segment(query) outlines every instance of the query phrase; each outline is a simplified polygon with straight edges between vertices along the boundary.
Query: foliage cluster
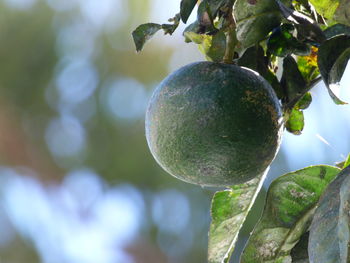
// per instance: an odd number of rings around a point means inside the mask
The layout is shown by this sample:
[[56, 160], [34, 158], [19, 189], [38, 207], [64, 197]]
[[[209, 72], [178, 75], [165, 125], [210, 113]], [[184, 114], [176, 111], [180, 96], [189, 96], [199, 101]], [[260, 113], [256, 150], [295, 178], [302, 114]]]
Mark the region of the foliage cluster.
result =
[[[209, 61], [220, 62], [244, 66], [256, 71], [268, 81], [275, 91], [282, 105], [286, 130], [296, 135], [301, 134], [304, 126], [304, 111], [313, 100], [310, 91], [321, 79], [325, 83], [330, 96], [336, 104], [347, 104], [338, 96], [339, 84], [350, 56], [350, 0], [319, 0], [294, 0], [182, 0], [180, 4], [180, 12], [170, 19], [168, 24], [147, 23], [140, 26], [132, 33], [137, 51], [142, 49], [146, 41], [158, 31], [163, 30], [165, 34], [172, 34], [181, 22], [186, 23], [197, 4], [197, 19], [186, 27], [183, 33], [186, 42], [194, 42]], [[242, 253], [240, 262], [254, 263], [259, 262], [310, 262], [314, 263], [331, 262], [349, 262], [350, 223], [349, 212], [350, 193], [349, 182], [350, 171], [349, 158], [336, 167], [321, 165], [309, 167], [281, 176], [272, 183], [268, 191], [264, 211]], [[211, 211], [212, 221], [209, 233], [209, 245], [208, 258], [209, 262], [228, 262], [234, 250], [240, 230], [260, 190], [265, 178], [266, 173], [246, 183], [216, 193], [213, 198]]]

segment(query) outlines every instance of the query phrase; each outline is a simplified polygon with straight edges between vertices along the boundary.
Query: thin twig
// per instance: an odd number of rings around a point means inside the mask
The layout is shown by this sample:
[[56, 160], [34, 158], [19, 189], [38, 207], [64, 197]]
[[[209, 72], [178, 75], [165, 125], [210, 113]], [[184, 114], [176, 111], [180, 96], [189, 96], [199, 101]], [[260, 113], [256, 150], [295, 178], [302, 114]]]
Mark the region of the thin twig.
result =
[[234, 55], [235, 48], [238, 42], [236, 35], [236, 24], [233, 15], [233, 1], [230, 2], [227, 14], [228, 27], [226, 31], [226, 47], [225, 54], [223, 58], [223, 62], [226, 63], [231, 64], [233, 63]]

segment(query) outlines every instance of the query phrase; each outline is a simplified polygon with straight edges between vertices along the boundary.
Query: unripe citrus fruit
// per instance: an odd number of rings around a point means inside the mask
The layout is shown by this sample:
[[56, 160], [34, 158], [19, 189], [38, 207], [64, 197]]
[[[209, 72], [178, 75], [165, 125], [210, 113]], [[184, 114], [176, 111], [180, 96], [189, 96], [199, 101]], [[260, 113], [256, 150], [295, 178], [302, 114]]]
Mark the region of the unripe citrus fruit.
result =
[[146, 113], [146, 135], [149, 147], [155, 159], [166, 171], [177, 178], [191, 183], [209, 186], [227, 186], [245, 182], [255, 177], [264, 171], [270, 164], [274, 158], [279, 147], [282, 128], [282, 116], [280, 104], [272, 88], [267, 81], [255, 72], [249, 69], [227, 64], [208, 62], [198, 62], [183, 67], [174, 72], [161, 82], [153, 94]]

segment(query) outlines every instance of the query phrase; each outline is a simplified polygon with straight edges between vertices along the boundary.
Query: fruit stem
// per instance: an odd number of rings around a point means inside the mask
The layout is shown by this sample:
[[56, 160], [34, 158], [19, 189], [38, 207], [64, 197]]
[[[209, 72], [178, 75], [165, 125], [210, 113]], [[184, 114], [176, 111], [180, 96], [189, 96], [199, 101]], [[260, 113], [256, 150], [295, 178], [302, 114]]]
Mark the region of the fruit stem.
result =
[[234, 54], [235, 48], [238, 42], [236, 35], [236, 25], [235, 20], [232, 13], [233, 13], [233, 3], [231, 3], [229, 8], [227, 12], [227, 16], [228, 26], [226, 32], [225, 31], [226, 37], [226, 48], [225, 53], [223, 58], [223, 62], [229, 64], [233, 64]]

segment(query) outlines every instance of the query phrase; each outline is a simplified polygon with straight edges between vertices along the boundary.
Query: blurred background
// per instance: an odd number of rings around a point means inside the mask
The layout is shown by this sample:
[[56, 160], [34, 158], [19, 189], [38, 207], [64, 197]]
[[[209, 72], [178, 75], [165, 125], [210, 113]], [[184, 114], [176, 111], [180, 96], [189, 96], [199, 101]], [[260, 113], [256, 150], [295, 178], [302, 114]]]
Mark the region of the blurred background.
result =
[[[0, 263], [166, 263], [206, 263], [207, 236], [210, 220], [210, 200], [216, 189], [207, 189], [181, 182], [164, 173], [155, 162], [148, 150], [144, 134], [144, 111], [153, 89], [170, 72], [187, 63], [204, 59], [194, 44], [185, 44], [181, 35], [183, 24], [171, 38], [158, 33], [140, 54], [136, 54], [130, 34], [137, 25], [147, 22], [163, 23], [179, 11], [179, 0], [0, 0]], [[301, 136], [285, 134], [281, 149], [271, 168], [265, 187], [278, 175], [314, 164], [333, 164], [344, 159], [350, 151], [350, 106], [334, 106], [322, 84], [312, 90], [314, 102], [306, 112], [305, 131]], [[350, 67], [343, 77], [343, 99], [350, 101]]]

